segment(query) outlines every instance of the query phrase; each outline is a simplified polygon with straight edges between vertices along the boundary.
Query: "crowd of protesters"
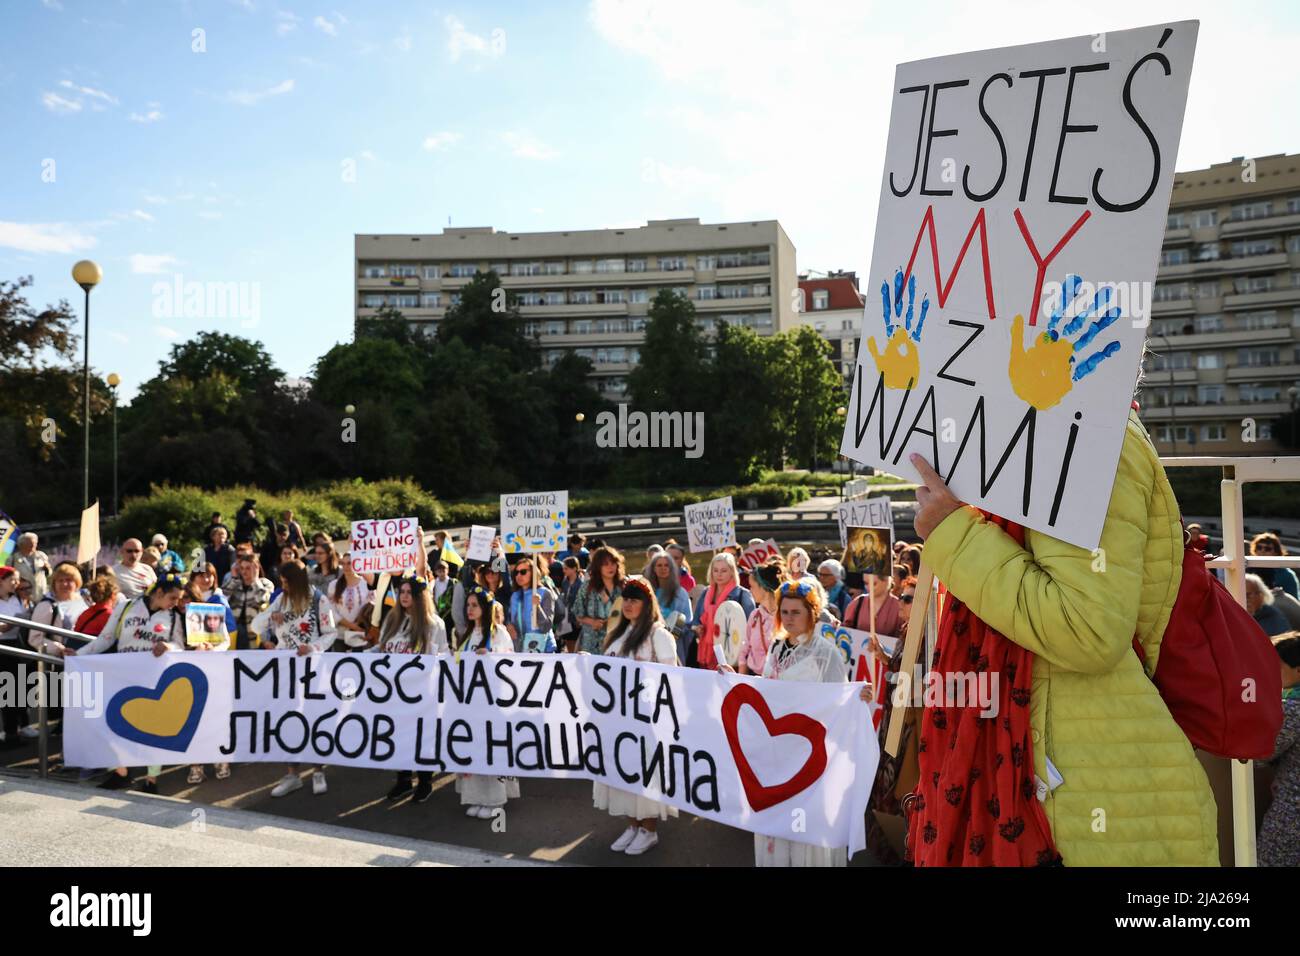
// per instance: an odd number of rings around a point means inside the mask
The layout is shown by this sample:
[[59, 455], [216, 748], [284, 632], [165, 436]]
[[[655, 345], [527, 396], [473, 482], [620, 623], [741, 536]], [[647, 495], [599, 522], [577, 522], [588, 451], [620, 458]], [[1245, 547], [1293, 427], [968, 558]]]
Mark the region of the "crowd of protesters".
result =
[[[234, 534], [216, 512], [202, 532], [205, 543], [185, 560], [162, 534], [123, 541], [117, 561], [90, 577], [73, 562], [51, 563], [31, 533], [20, 537], [11, 566], [0, 567], [0, 612], [78, 632], [90, 640], [82, 645], [39, 631], [0, 623], [0, 640], [62, 657], [117, 651], [153, 653], [266, 649], [410, 654], [447, 652], [600, 654], [784, 680], [843, 682], [853, 679], [837, 646], [817, 636], [819, 624], [830, 622], [892, 638], [905, 637], [921, 564], [922, 544], [895, 542], [892, 574], [868, 579], [831, 557], [816, 564], [802, 547], [744, 568], [740, 545], [716, 551], [697, 580], [684, 547], [672, 539], [633, 555], [573, 532], [564, 551], [507, 555], [496, 538], [488, 561], [466, 560], [442, 531], [412, 573], [390, 580], [381, 594], [375, 577], [355, 572], [350, 556], [323, 534], [306, 535], [289, 510], [262, 524], [249, 500], [236, 516]], [[1275, 757], [1277, 796], [1260, 832], [1260, 860], [1296, 864], [1300, 773], [1300, 614], [1295, 575], [1287, 568], [1267, 568], [1246, 577], [1250, 611], [1276, 642], [1286, 690], [1286, 720]], [[678, 811], [661, 801], [598, 783], [593, 786], [593, 805], [628, 822], [610, 850], [631, 855], [643, 854], [658, 844], [658, 824]], [[454, 786], [469, 818], [489, 819], [521, 792], [516, 778], [458, 775]], [[892, 813], [915, 784], [917, 721], [910, 715], [902, 751], [912, 747], [913, 760], [882, 760], [872, 806]], [[755, 835], [757, 865], [846, 865], [847, 851]], [[223, 606], [228, 642], [194, 645], [186, 639], [184, 616], [190, 602]], [[328, 791], [325, 767], [290, 765], [270, 793], [282, 798], [310, 783], [315, 795]], [[432, 773], [400, 771], [387, 796], [423, 804], [433, 793]], [[5, 748], [39, 735], [24, 707], [7, 706], [1, 714]], [[1286, 554], [1278, 536], [1264, 533], [1250, 543], [1254, 555]], [[898, 862], [873, 825], [868, 844], [885, 862]], [[874, 640], [870, 650], [887, 670], [897, 669], [902, 645], [890, 656]], [[129, 769], [119, 766], [101, 786], [111, 789], [130, 786]], [[147, 767], [139, 788], [155, 793], [160, 767]], [[744, 620], [743, 632], [724, 634], [720, 619]], [[192, 766], [186, 780], [195, 785], [206, 780], [206, 767]], [[218, 780], [231, 775], [229, 763], [212, 768]], [[0, 667], [13, 668], [12, 659], [0, 655]], [[878, 723], [882, 744], [888, 719]], [[1190, 541], [1205, 537], [1193, 526]]]

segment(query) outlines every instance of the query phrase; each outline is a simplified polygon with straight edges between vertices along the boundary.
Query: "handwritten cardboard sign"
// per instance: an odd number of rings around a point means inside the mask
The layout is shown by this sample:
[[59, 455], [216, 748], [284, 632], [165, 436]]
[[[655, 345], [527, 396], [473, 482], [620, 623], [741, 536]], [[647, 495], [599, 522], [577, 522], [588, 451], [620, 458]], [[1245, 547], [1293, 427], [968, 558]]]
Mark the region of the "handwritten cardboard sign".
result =
[[724, 497], [686, 505], [684, 509], [690, 553], [694, 553], [715, 550], [736, 544], [735, 531], [735, 516], [731, 496]]
[[739, 570], [748, 571], [774, 557], [779, 557], [781, 552], [774, 539], [769, 538], [764, 542], [747, 547], [742, 553], [737, 563]]
[[900, 64], [896, 71], [871, 266], [864, 289], [868, 302], [841, 451], [854, 460], [919, 480], [909, 455], [925, 456], [962, 500], [1080, 547], [1097, 547], [1114, 481], [1144, 345], [1199, 23], [1186, 21]]
[[[873, 691], [873, 700], [878, 706], [873, 712], [873, 726], [878, 729], [883, 717], [883, 705], [887, 688], [885, 662], [876, 657], [869, 649], [870, 632], [846, 627], [835, 623], [824, 623], [819, 625], [819, 635], [837, 646], [847, 663], [851, 681], [870, 681]], [[877, 635], [877, 640], [887, 658], [892, 658], [903, 641], [899, 638]]]
[[500, 501], [502, 545], [506, 553], [556, 551], [565, 549], [568, 535], [568, 495], [567, 491], [538, 492], [502, 495]]
[[469, 539], [469, 543], [467, 555], [468, 559], [485, 562], [491, 560], [491, 547], [496, 531], [495, 527], [487, 526], [471, 525]]
[[856, 499], [844, 502], [837, 506], [837, 520], [841, 547], [847, 547], [847, 527], [889, 528], [892, 532], [894, 525], [890, 499], [886, 495], [868, 498]]
[[413, 517], [401, 518], [365, 520], [352, 523], [351, 546], [353, 568], [359, 574], [402, 574], [415, 568], [422, 543], [419, 539], [417, 519]]

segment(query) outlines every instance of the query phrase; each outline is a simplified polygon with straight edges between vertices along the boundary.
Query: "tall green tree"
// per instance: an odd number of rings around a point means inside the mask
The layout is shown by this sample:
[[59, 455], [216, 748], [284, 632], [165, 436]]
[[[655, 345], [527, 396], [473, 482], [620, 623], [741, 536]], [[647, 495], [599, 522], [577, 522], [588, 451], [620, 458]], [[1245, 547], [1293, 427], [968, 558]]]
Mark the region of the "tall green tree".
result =
[[800, 326], [776, 335], [777, 381], [784, 435], [783, 452], [797, 465], [808, 468], [827, 467], [836, 459], [844, 425], [835, 410], [847, 401], [843, 382], [830, 357], [830, 345], [810, 326]]

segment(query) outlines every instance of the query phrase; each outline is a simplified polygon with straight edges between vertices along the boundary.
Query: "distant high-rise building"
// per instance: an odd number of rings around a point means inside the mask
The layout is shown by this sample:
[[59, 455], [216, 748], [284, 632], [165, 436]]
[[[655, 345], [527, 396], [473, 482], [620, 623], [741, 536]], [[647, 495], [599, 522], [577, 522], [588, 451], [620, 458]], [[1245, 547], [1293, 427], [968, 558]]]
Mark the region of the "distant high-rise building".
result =
[[1162, 454], [1233, 455], [1276, 454], [1292, 436], [1278, 432], [1300, 396], [1300, 335], [1300, 155], [1279, 154], [1250, 160], [1239, 158], [1206, 169], [1176, 173], [1152, 307], [1140, 413]]
[[692, 219], [650, 220], [645, 227], [514, 234], [485, 227], [447, 229], [430, 235], [355, 235], [355, 316], [362, 322], [386, 304], [399, 310], [407, 320], [432, 336], [447, 309], [458, 301], [460, 290], [478, 273], [495, 270], [505, 288], [518, 296], [526, 334], [536, 341], [548, 366], [570, 350], [593, 361], [595, 382], [606, 396], [617, 399], [626, 392], [626, 375], [638, 362], [649, 305], [660, 289], [673, 289], [693, 301], [701, 327], [708, 332], [721, 323], [741, 324], [770, 335], [795, 325], [796, 276], [794, 247], [777, 220], [706, 225]]

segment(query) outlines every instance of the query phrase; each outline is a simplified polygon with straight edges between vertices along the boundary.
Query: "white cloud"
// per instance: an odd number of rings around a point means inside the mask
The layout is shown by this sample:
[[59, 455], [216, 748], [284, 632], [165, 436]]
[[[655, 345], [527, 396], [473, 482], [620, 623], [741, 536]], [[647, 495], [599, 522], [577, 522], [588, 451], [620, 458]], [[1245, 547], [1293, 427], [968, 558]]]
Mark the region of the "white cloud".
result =
[[318, 15], [312, 19], [313, 25], [322, 32], [330, 36], [338, 36], [338, 26], [345, 25], [348, 21], [342, 14], [337, 12], [332, 13], [330, 18]]
[[112, 105], [118, 105], [118, 99], [105, 91], [89, 87], [79, 86], [71, 81], [66, 79], [61, 81], [59, 85], [66, 89]]
[[42, 5], [49, 9], [57, 11], [62, 11], [63, 7], [59, 0], [42, 0]]
[[367, 149], [361, 151], [359, 155], [364, 159], [371, 161], [377, 161], [377, 156], [372, 150]]
[[42, 95], [42, 104], [53, 113], [66, 114], [78, 112], [83, 108], [80, 100], [69, 100], [53, 92], [46, 91]]
[[62, 223], [24, 223], [0, 221], [0, 247], [7, 247], [26, 252], [45, 253], [73, 253], [94, 247], [97, 241], [95, 237], [70, 224]]
[[459, 142], [462, 138], [461, 133], [449, 131], [440, 131], [425, 137], [422, 146], [425, 151], [441, 151]]
[[129, 337], [123, 333], [111, 330], [107, 333], [111, 339], [122, 344], [128, 344], [130, 341]]
[[134, 218], [143, 221], [151, 222], [155, 221], [155, 217], [151, 214], [141, 209], [134, 209], [130, 215]]
[[412, 48], [412, 39], [409, 31], [406, 27], [402, 27], [402, 34], [392, 40], [392, 42], [395, 48], [402, 52], [409, 52]]
[[133, 112], [129, 115], [129, 119], [134, 122], [146, 124], [156, 122], [164, 117], [162, 113], [159, 109], [152, 109], [144, 114]]
[[278, 36], [284, 36], [296, 30], [301, 19], [294, 13], [285, 11], [278, 11], [276, 14], [276, 24], [275, 29]]
[[155, 326], [155, 330], [160, 336], [169, 340], [174, 340], [180, 337], [180, 333], [172, 328], [165, 326], [160, 325]]
[[142, 195], [143, 200], [148, 203], [162, 205], [160, 204], [165, 204], [169, 201], [165, 197], [156, 194], [146, 193]]
[[559, 151], [528, 134], [514, 131], [500, 133], [501, 139], [516, 157], [535, 160], [548, 160], [556, 158], [560, 155]]
[[169, 254], [137, 254], [129, 256], [131, 271], [136, 274], [165, 274], [179, 264], [179, 260], [174, 256]]
[[447, 15], [443, 20], [448, 32], [448, 41], [447, 46], [452, 63], [458, 61], [465, 52], [493, 58], [500, 56], [501, 48], [498, 44], [491, 43], [483, 36], [470, 32], [462, 21], [454, 15]]
[[294, 89], [296, 83], [292, 78], [281, 83], [263, 90], [255, 91], [242, 90], [238, 91], [231, 91], [226, 94], [226, 99], [239, 105], [252, 106], [267, 98], [288, 93]]

